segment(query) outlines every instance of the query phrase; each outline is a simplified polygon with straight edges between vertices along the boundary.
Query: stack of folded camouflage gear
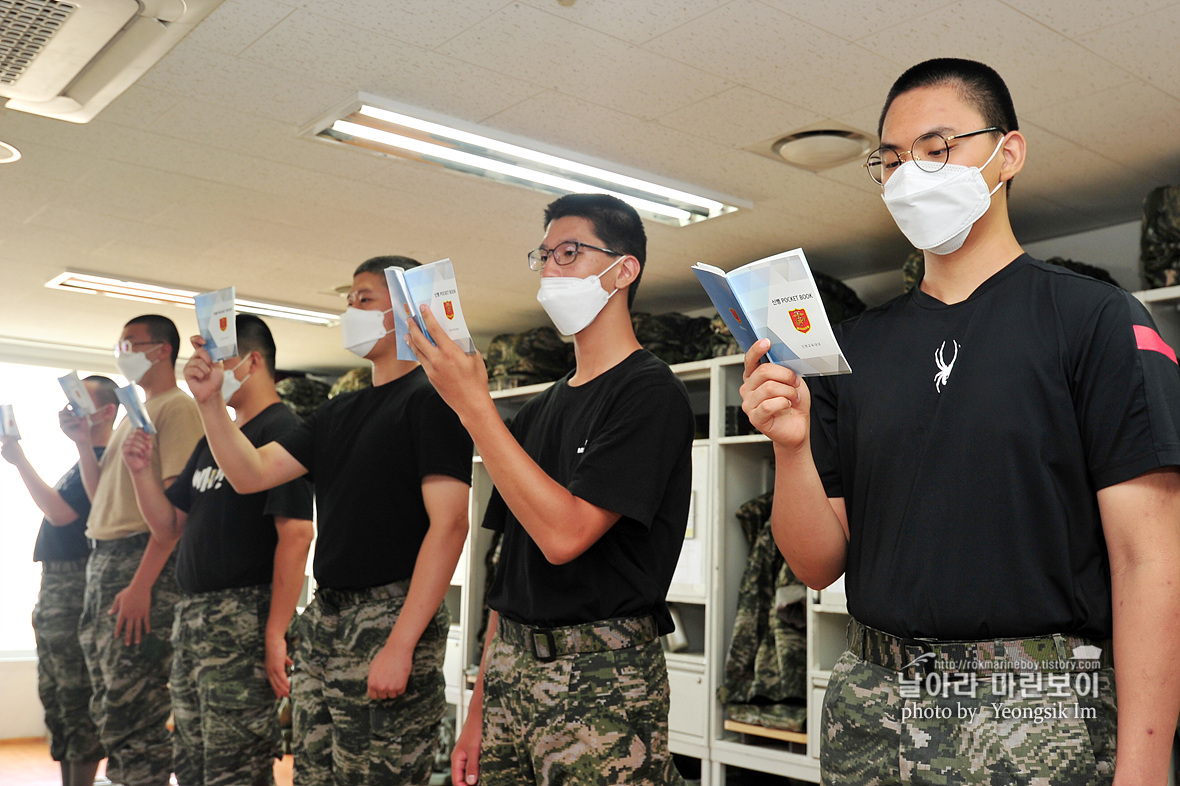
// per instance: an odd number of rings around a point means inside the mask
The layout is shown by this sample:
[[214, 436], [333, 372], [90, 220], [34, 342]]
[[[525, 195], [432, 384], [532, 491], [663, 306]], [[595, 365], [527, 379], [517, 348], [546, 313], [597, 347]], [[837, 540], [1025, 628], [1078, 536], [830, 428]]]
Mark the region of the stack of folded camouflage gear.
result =
[[306, 418], [328, 399], [329, 387], [325, 382], [306, 376], [292, 376], [283, 379], [276, 383], [276, 390], [282, 402], [293, 412], [302, 418]]
[[[658, 358], [669, 364], [676, 364], [707, 359], [717, 356], [714, 349], [719, 337], [713, 329], [712, 322], [708, 317], [689, 317], [683, 314], [673, 312], [655, 315], [636, 311], [631, 318], [636, 337], [640, 344]], [[725, 340], [722, 336], [720, 343], [725, 344]]]
[[328, 398], [333, 398], [343, 393], [356, 391], [372, 386], [372, 376], [371, 367], [367, 365], [363, 367], [354, 368], [339, 377], [332, 386], [328, 394]]
[[492, 339], [486, 355], [486, 361], [490, 390], [502, 390], [558, 380], [574, 367], [574, 345], [563, 341], [551, 326], [535, 328], [518, 334], [501, 334]]
[[749, 559], [740, 584], [737, 611], [732, 640], [725, 665], [723, 686], [718, 691], [719, 698], [726, 707], [726, 716], [735, 720], [788, 731], [803, 731], [806, 717], [806, 588], [791, 572], [773, 539], [770, 524], [772, 494], [768, 493], [748, 502], [739, 509], [737, 516], [750, 547]]
[[1180, 186], [1161, 186], [1150, 192], [1144, 202], [1141, 236], [1141, 266], [1144, 283], [1147, 288], [1155, 288], [1180, 284]]
[[819, 272], [813, 271], [813, 276], [827, 315], [831, 324], [835, 325], [864, 311], [866, 307], [853, 290], [838, 279]]

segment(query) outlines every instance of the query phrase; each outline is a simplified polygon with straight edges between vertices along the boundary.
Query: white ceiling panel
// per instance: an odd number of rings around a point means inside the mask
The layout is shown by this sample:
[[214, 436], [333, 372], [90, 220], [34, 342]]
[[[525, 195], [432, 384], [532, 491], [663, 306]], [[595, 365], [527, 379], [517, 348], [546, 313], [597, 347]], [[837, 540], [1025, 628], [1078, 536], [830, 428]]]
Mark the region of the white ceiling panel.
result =
[[[9, 285], [0, 290], [0, 355], [5, 336], [107, 349], [126, 318], [153, 308], [110, 298], [49, 291], [42, 284], [67, 267], [207, 288], [234, 284], [242, 293], [331, 310], [344, 308], [335, 288], [349, 282], [356, 264], [380, 253], [455, 260], [470, 326], [481, 337], [546, 323], [523, 255], [543, 237], [541, 217], [548, 195], [300, 137], [308, 125], [363, 91], [749, 201], [753, 208], [685, 228], [649, 224], [649, 269], [636, 306], [642, 310], [708, 306], [688, 266], [701, 259], [726, 268], [801, 244], [818, 270], [845, 278], [897, 268], [909, 249], [857, 162], [813, 175], [742, 149], [829, 120], [873, 133], [884, 94], [903, 68], [932, 55], [969, 56], [993, 64], [1010, 83], [1030, 146], [1029, 162], [1012, 195], [1013, 224], [1022, 240], [1033, 241], [1136, 219], [1148, 189], [1180, 180], [1180, 59], [1176, 58], [1180, 3], [1146, 0], [1078, 4], [1064, 0], [895, 0], [866, 3], [855, 0], [466, 0], [447, 4], [431, 0], [226, 0], [201, 26], [90, 124], [81, 126], [0, 109], [0, 138], [21, 148], [23, 160], [0, 168], [0, 259]], [[357, 365], [339, 346], [339, 331], [273, 321], [282, 364], [323, 370]], [[161, 305], [189, 333], [193, 312]]]

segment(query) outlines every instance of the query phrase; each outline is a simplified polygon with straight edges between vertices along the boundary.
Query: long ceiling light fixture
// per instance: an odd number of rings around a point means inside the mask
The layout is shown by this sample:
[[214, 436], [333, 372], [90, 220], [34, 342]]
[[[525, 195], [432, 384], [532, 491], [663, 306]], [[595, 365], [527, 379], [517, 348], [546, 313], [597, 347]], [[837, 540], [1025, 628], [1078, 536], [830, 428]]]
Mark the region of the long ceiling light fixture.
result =
[[626, 201], [648, 218], [681, 226], [726, 214], [751, 204], [724, 195], [689, 192], [688, 187], [659, 184], [643, 173], [626, 174], [608, 169], [609, 163], [574, 160], [575, 154], [549, 147], [546, 153], [539, 144], [501, 134], [493, 138], [486, 129], [361, 93], [356, 100], [311, 128], [309, 133], [321, 138], [437, 165], [481, 177], [556, 194], [579, 193], [607, 193]]
[[[118, 298], [150, 303], [169, 303], [188, 308], [193, 308], [193, 298], [199, 291], [176, 287], [115, 278], [109, 276], [71, 271], [67, 271], [46, 282], [45, 287], [61, 290], [105, 295]], [[298, 307], [239, 298], [235, 298], [235, 308], [239, 312], [290, 320], [323, 326], [332, 326], [338, 323], [337, 314]]]

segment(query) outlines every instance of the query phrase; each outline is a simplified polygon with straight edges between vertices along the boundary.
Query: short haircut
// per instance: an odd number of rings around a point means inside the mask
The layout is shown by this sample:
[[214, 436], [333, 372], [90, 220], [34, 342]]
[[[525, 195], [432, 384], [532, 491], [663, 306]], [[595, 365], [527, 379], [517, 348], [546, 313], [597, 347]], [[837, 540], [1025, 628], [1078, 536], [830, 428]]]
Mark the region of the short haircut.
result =
[[[877, 134], [881, 135], [885, 118], [894, 100], [899, 96], [912, 90], [926, 87], [947, 86], [954, 88], [962, 100], [976, 109], [984, 120], [984, 127], [997, 127], [1004, 133], [1018, 130], [1019, 126], [1012, 98], [1004, 81], [994, 69], [980, 62], [956, 58], [938, 58], [928, 60], [911, 67], [896, 80], [888, 94], [879, 119]], [[1012, 180], [1008, 180], [1006, 189], [1010, 189]]]
[[607, 249], [635, 257], [639, 264], [639, 273], [629, 287], [628, 298], [628, 310], [633, 304], [646, 261], [646, 233], [640, 216], [633, 207], [616, 197], [603, 194], [569, 194], [559, 198], [548, 205], [544, 214], [544, 224], [546, 228], [555, 220], [565, 217], [581, 217], [590, 221], [597, 236]]
[[92, 397], [99, 406], [105, 406], [112, 403], [118, 411], [119, 403], [116, 393], [118, 386], [113, 380], [106, 376], [100, 375], [90, 375], [83, 379], [83, 382], [91, 382], [95, 384], [96, 390], [92, 392]]
[[236, 314], [236, 326], [239, 357], [244, 357], [251, 352], [258, 352], [264, 361], [268, 373], [273, 380], [276, 369], [276, 349], [272, 334], [268, 326], [260, 317], [250, 314]]
[[354, 277], [363, 273], [369, 273], [376, 274], [384, 284], [386, 280], [384, 271], [387, 267], [396, 266], [406, 269], [418, 267], [422, 264], [412, 258], [396, 255], [384, 255], [370, 258], [357, 267], [352, 277]]
[[125, 326], [141, 324], [146, 326], [150, 339], [157, 343], [168, 343], [171, 347], [171, 361], [174, 367], [178, 357], [180, 340], [177, 328], [171, 319], [157, 314], [144, 314], [136, 317], [128, 321]]

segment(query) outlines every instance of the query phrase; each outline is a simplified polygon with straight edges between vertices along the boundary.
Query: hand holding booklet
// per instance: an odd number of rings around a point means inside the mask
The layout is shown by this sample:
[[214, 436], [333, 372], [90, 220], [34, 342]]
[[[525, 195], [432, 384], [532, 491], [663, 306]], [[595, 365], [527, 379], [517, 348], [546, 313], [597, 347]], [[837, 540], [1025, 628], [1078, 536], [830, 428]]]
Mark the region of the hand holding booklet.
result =
[[413, 316], [424, 335], [430, 337], [418, 306], [427, 305], [447, 335], [468, 354], [474, 354], [476, 349], [464, 319], [458, 295], [453, 263], [447, 258], [413, 268], [405, 269], [393, 266], [384, 269], [392, 303], [399, 360], [418, 360], [417, 356], [405, 341], [408, 327], [407, 319]]
[[97, 413], [97, 411], [89, 392], [75, 370], [68, 374], [58, 378], [62, 388], [70, 404], [73, 414], [77, 417], [88, 417]]
[[116, 395], [119, 401], [123, 406], [134, 428], [141, 429], [148, 434], [156, 434], [157, 430], [151, 420], [144, 404], [140, 398], [134, 384], [130, 384], [124, 387], [117, 388]]
[[194, 297], [194, 305], [196, 309], [199, 333], [205, 341], [205, 348], [214, 362], [238, 356], [236, 333], [235, 304], [235, 287], [228, 287], [223, 289], [199, 294]]
[[802, 250], [795, 249], [744, 265], [727, 273], [713, 266], [697, 262], [692, 268], [719, 313], [744, 352], [760, 339], [767, 338], [772, 342], [766, 357], [772, 362], [790, 368], [802, 376], [832, 375], [850, 373], [851, 369], [836, 341], [816, 285]]

